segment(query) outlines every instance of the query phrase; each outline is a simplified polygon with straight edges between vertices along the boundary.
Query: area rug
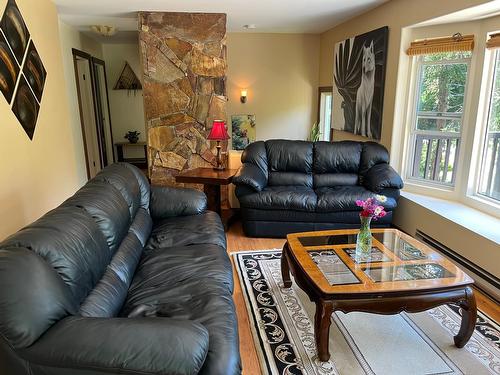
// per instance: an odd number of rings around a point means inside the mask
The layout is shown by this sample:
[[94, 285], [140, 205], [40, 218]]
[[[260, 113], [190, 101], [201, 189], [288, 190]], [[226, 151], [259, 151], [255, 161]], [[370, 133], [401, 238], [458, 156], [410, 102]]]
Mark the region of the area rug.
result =
[[316, 356], [313, 326], [315, 306], [294, 282], [291, 288], [283, 288], [280, 267], [281, 251], [277, 250], [235, 252], [234, 258], [250, 318], [252, 331], [260, 360], [262, 372], [266, 374], [333, 374], [346, 375], [369, 374], [385, 375], [490, 374], [500, 374], [500, 326], [480, 311], [474, 335], [462, 350], [453, 346], [453, 337], [458, 331], [461, 319], [458, 308], [445, 305], [425, 312], [413, 314], [405, 313], [388, 316], [355, 312], [347, 314], [337, 312], [333, 314], [330, 332], [330, 349], [331, 357], [328, 362], [319, 362]]

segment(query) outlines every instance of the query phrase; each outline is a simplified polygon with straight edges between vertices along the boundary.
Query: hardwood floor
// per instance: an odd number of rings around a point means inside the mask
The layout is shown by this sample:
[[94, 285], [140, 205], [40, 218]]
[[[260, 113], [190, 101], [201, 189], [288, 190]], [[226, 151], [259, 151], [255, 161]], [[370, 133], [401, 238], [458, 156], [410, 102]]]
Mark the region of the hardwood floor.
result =
[[[252, 335], [250, 328], [249, 318], [238, 277], [233, 262], [233, 267], [235, 282], [234, 300], [236, 305], [240, 342], [240, 348], [244, 375], [257, 375], [261, 374], [259, 362]], [[237, 222], [232, 225], [227, 233], [228, 253], [246, 250], [265, 250], [277, 248], [281, 249], [285, 243], [284, 239], [249, 238], [244, 235], [242, 230], [241, 223]], [[479, 291], [475, 290], [477, 304], [479, 309], [496, 321], [500, 323], [500, 306]]]

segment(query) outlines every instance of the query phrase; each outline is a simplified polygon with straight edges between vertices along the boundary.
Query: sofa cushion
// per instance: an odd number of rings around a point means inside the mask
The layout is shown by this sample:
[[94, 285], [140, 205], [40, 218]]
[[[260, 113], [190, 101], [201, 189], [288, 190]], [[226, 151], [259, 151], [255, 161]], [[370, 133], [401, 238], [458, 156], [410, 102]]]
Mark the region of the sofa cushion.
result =
[[268, 186], [302, 186], [312, 188], [313, 186], [313, 178], [312, 174], [296, 172], [269, 172]]
[[200, 245], [197, 246], [174, 247], [152, 251], [145, 254], [136, 272], [122, 315], [127, 316], [156, 316], [193, 321], [201, 324], [209, 331], [209, 348], [207, 358], [200, 374], [235, 374], [240, 372], [239, 362], [237, 324], [232, 296], [233, 280], [231, 263], [224, 248], [212, 245]]
[[233, 290], [233, 281], [231, 264], [226, 250], [218, 245], [204, 245], [178, 246], [158, 249], [144, 253], [140, 261], [133, 279], [126, 301], [120, 314], [127, 316], [139, 305], [155, 305], [161, 300], [165, 303], [170, 300], [170, 296], [175, 295], [182, 289], [185, 298], [189, 299], [192, 292], [204, 285], [202, 289], [207, 289], [213, 286], [223, 287], [230, 294]]
[[315, 212], [317, 201], [317, 196], [312, 188], [300, 186], [268, 186], [262, 191], [246, 195], [240, 197], [240, 205], [247, 208], [270, 209], [277, 209], [275, 210], [285, 209]]
[[312, 173], [313, 157], [313, 145], [311, 142], [286, 140], [270, 140], [266, 142], [266, 147], [269, 172], [297, 172], [309, 174]]
[[223, 226], [219, 216], [215, 212], [207, 211], [202, 214], [196, 215], [168, 218], [156, 222], [150, 236], [145, 248], [146, 251], [174, 246], [183, 246], [201, 244], [213, 244], [226, 248], [226, 239]]
[[318, 174], [329, 173], [339, 173], [358, 174], [361, 156], [362, 147], [359, 142], [349, 141], [342, 141], [340, 142], [316, 142], [314, 145], [314, 164], [313, 171]]
[[325, 187], [340, 186], [345, 185], [349, 186], [358, 185], [358, 175], [353, 173], [325, 173], [323, 174], [314, 174], [313, 179], [315, 188]]
[[[336, 186], [334, 187], [325, 187], [317, 189], [315, 191], [318, 197], [317, 212], [344, 211], [360, 211], [361, 209], [356, 204], [356, 200], [364, 200], [370, 197], [374, 197], [376, 194], [361, 186]], [[387, 201], [383, 205], [388, 211], [392, 211], [396, 206], [396, 200], [391, 197], [387, 197]]]

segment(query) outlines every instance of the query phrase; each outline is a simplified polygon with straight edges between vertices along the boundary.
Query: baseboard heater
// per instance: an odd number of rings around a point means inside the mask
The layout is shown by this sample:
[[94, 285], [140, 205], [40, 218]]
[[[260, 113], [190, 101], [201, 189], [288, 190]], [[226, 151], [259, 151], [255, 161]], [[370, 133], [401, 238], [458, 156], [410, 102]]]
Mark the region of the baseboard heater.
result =
[[441, 253], [465, 269], [475, 281], [475, 286], [497, 303], [500, 303], [500, 279], [462, 256], [425, 233], [417, 229], [415, 237]]

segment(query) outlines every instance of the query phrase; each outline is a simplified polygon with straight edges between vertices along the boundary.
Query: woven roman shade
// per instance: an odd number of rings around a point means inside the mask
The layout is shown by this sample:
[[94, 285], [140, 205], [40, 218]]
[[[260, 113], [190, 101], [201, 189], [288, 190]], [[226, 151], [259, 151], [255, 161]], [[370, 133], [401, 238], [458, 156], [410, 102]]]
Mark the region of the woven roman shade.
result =
[[489, 38], [486, 43], [486, 48], [490, 49], [499, 48], [500, 48], [500, 33], [495, 33], [497, 34], [491, 34], [489, 37]]
[[411, 42], [410, 46], [407, 51], [407, 54], [411, 56], [417, 55], [437, 53], [461, 51], [472, 51], [474, 47], [474, 35], [462, 35], [458, 33], [450, 37], [444, 37], [428, 39], [418, 40]]

